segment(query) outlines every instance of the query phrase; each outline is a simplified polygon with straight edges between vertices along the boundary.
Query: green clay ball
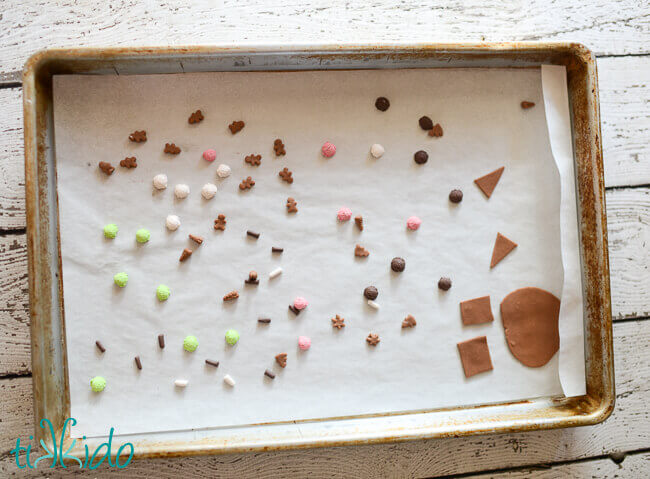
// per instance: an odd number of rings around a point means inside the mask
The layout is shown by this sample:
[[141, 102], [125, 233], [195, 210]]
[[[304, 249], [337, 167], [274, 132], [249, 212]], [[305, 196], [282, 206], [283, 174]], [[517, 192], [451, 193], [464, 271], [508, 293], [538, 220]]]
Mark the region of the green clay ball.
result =
[[168, 299], [171, 293], [170, 288], [165, 285], [160, 285], [158, 286], [156, 291], [156, 295], [159, 301], [164, 301]]
[[121, 272], [114, 275], [114, 281], [116, 285], [122, 288], [125, 287], [128, 281], [128, 274], [124, 272]]
[[198, 340], [195, 336], [189, 335], [184, 338], [183, 345], [183, 347], [186, 351], [190, 352], [194, 352], [198, 347]]
[[118, 230], [118, 228], [116, 224], [107, 224], [106, 226], [105, 224], [103, 231], [106, 238], [113, 239], [117, 236]]
[[92, 378], [90, 382], [91, 388], [93, 392], [100, 392], [104, 390], [106, 386], [106, 379], [100, 376], [95, 376], [97, 377]]
[[146, 229], [143, 228], [136, 231], [136, 241], [139, 243], [145, 243], [149, 241], [150, 237], [150, 232]]
[[226, 332], [225, 337], [227, 343], [232, 346], [236, 344], [240, 338], [240, 337], [239, 333], [235, 330], [231, 329]]

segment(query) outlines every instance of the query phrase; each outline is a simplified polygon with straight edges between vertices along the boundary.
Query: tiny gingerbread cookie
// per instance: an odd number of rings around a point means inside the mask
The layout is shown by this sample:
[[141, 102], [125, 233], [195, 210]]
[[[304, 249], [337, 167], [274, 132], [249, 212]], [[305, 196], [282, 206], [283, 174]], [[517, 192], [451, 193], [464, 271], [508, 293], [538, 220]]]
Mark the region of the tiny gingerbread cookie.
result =
[[282, 156], [286, 155], [285, 145], [283, 143], [281, 139], [276, 139], [274, 142], [274, 146], [273, 146], [275, 153], [276, 156]]
[[133, 142], [146, 142], [147, 140], [146, 131], [142, 130], [140, 131], [135, 131], [131, 134], [129, 136], [129, 140]]
[[259, 166], [261, 163], [261, 159], [262, 159], [261, 155], [258, 155], [252, 154], [245, 157], [245, 162], [252, 166]]
[[114, 171], [115, 169], [110, 163], [106, 162], [99, 162], [99, 167], [101, 171], [107, 175], [111, 175]]
[[293, 181], [292, 172], [285, 167], [284, 169], [279, 172], [279, 176], [280, 176], [282, 180], [290, 184], [294, 182]]
[[188, 119], [188, 123], [191, 124], [195, 124], [201, 122], [204, 118], [203, 114], [202, 114], [201, 110], [198, 110], [193, 113], [192, 113]]
[[175, 155], [179, 154], [181, 151], [180, 147], [177, 146], [173, 143], [166, 143], [164, 149], [164, 153]]
[[354, 251], [355, 256], [360, 257], [365, 257], [369, 256], [369, 252], [364, 248], [360, 245], [357, 244], [355, 247], [355, 253]]
[[237, 133], [243, 129], [245, 125], [244, 121], [233, 121], [228, 127], [233, 135]]
[[240, 191], [241, 190], [246, 190], [251, 189], [255, 184], [255, 182], [249, 175], [246, 179], [242, 180], [242, 181], [239, 186]]
[[217, 218], [217, 219], [214, 220], [214, 229], [216, 230], [225, 231], [227, 221], [226, 220], [226, 216], [223, 214], [219, 214]]
[[132, 168], [136, 168], [137, 166], [137, 161], [135, 157], [126, 157], [125, 159], [120, 161], [120, 165], [121, 167]]
[[297, 213], [298, 211], [297, 207], [297, 203], [294, 198], [290, 197], [288, 197], [286, 205], [288, 213]]

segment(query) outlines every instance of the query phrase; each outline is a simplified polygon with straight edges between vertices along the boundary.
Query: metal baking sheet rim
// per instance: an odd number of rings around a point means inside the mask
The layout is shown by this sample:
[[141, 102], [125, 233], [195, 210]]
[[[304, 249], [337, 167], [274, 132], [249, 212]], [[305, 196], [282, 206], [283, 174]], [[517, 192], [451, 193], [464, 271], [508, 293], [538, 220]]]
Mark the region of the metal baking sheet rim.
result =
[[[596, 63], [593, 54], [583, 45], [572, 43], [505, 42], [470, 44], [397, 44], [280, 46], [210, 46], [55, 49], [38, 52], [28, 59], [23, 72], [25, 162], [33, 392], [34, 396], [35, 438], [51, 445], [49, 433], [38, 426], [41, 418], [49, 418], [59, 436], [64, 432], [64, 448], [72, 444], [68, 431], [61, 430], [70, 411], [60, 257], [52, 108], [52, 74], [176, 73], [190, 71], [209, 71], [224, 68], [231, 70], [283, 70], [346, 68], [396, 68], [461, 66], [474, 67], [532, 67], [545, 63], [565, 65], [567, 69], [576, 173], [584, 298], [587, 395], [574, 398], [541, 398], [515, 402], [404, 413], [323, 419], [311, 421], [254, 425], [230, 429], [225, 438], [206, 437], [199, 440], [144, 440], [135, 442], [135, 457], [162, 457], [396, 442], [430, 438], [513, 432], [589, 425], [602, 422], [612, 413], [615, 403], [611, 311], [602, 154]], [[83, 440], [70, 451], [70, 455], [83, 456]]]

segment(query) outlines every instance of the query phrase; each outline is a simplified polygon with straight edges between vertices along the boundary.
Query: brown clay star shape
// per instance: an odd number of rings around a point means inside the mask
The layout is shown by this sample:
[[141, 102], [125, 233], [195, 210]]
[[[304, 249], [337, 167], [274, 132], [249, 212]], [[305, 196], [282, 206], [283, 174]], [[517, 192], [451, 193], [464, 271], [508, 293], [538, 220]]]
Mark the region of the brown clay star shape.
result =
[[126, 157], [125, 159], [120, 161], [120, 166], [128, 168], [135, 168], [137, 167], [136, 158], [134, 157]]
[[227, 221], [226, 220], [226, 216], [223, 214], [219, 214], [217, 218], [217, 219], [214, 220], [214, 229], [217, 230], [225, 231]]
[[279, 176], [283, 179], [282, 180], [290, 184], [294, 182], [293, 181], [292, 172], [288, 170], [289, 169], [285, 167], [284, 169], [279, 172]]
[[249, 176], [240, 183], [239, 188], [241, 190], [246, 190], [251, 188], [255, 185], [255, 181]]
[[417, 325], [415, 318], [411, 315], [408, 315], [402, 322], [402, 328], [411, 328]]
[[341, 316], [337, 314], [334, 318], [331, 318], [332, 326], [340, 330], [341, 328], [345, 327], [344, 318], [340, 317]]
[[99, 167], [101, 171], [107, 175], [111, 175], [114, 171], [115, 168], [109, 163], [107, 162], [99, 162]]
[[228, 127], [230, 130], [232, 134], [236, 134], [244, 128], [245, 124], [243, 121], [233, 121]]
[[202, 114], [201, 110], [198, 110], [193, 113], [192, 113], [188, 119], [188, 123], [193, 124], [201, 122], [204, 118], [203, 114]]
[[146, 131], [142, 130], [140, 131], [135, 131], [131, 134], [129, 136], [129, 140], [133, 142], [147, 142]]
[[164, 149], [164, 153], [166, 153], [176, 155], [180, 153], [181, 151], [180, 147], [176, 146], [174, 143], [166, 143]]
[[258, 155], [252, 154], [245, 157], [245, 162], [251, 165], [252, 166], [259, 166], [261, 163], [261, 155]]
[[274, 146], [273, 146], [276, 156], [284, 156], [286, 153], [285, 146], [282, 141], [281, 139], [276, 139], [274, 142]]
[[290, 197], [289, 197], [286, 204], [287, 210], [290, 213], [294, 213], [298, 212], [297, 205], [297, 203], [294, 198]]
[[355, 256], [360, 257], [365, 257], [369, 256], [369, 252], [364, 248], [360, 245], [357, 244], [355, 248]]
[[368, 344], [372, 346], [376, 346], [380, 341], [380, 339], [378, 335], [373, 333], [371, 333], [367, 336], [366, 340]]
[[280, 367], [285, 368], [287, 363], [287, 353], [281, 353], [277, 355], [276, 354], [275, 359], [276, 361]]

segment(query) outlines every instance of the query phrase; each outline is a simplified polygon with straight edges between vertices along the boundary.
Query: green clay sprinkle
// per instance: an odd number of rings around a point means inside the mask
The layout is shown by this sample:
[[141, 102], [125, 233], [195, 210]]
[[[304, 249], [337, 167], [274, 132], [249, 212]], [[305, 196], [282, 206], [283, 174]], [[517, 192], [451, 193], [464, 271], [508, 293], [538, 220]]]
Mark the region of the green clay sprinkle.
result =
[[116, 285], [122, 288], [125, 287], [128, 281], [128, 274], [124, 272], [121, 272], [114, 275], [114, 281]]
[[105, 238], [113, 239], [117, 236], [118, 230], [118, 228], [116, 224], [111, 223], [104, 226], [103, 230]]
[[190, 352], [194, 352], [198, 347], [198, 340], [195, 336], [189, 335], [184, 338], [183, 345], [183, 347], [186, 351]]
[[240, 337], [239, 333], [235, 330], [231, 329], [226, 332], [225, 337], [227, 343], [232, 346], [236, 344], [240, 338]]
[[170, 288], [165, 285], [162, 284], [158, 286], [156, 291], [156, 295], [159, 301], [164, 301], [168, 299], [171, 293]]
[[92, 378], [90, 382], [91, 388], [93, 392], [100, 392], [104, 390], [106, 386], [106, 382], [105, 378], [100, 376], [97, 376]]
[[145, 243], [149, 241], [150, 237], [150, 232], [146, 229], [143, 228], [136, 231], [136, 241], [139, 243]]

